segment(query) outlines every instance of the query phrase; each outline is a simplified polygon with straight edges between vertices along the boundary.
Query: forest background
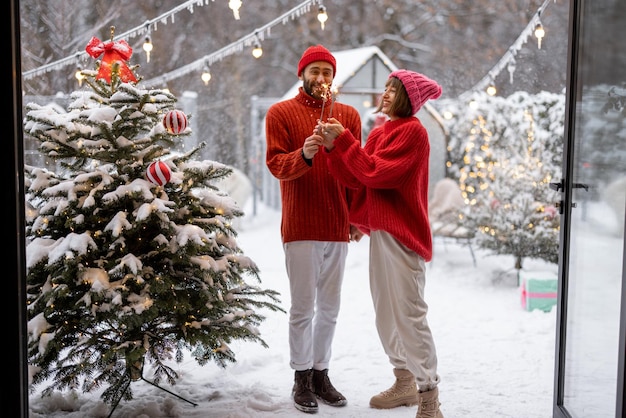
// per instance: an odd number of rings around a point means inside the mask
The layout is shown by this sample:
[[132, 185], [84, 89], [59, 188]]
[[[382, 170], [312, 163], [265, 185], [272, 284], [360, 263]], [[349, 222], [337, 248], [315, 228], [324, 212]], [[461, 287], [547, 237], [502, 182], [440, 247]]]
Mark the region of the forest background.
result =
[[[302, 53], [309, 45], [321, 43], [333, 51], [338, 51], [372, 45], [378, 46], [397, 66], [425, 73], [443, 85], [443, 99], [453, 99], [470, 90], [491, 70], [517, 39], [545, 1], [541, 0], [478, 0], [470, 2], [459, 0], [380, 0], [366, 1], [328, 0], [311, 6], [309, 11], [276, 26], [262, 40], [263, 55], [256, 60], [246, 48], [211, 65], [212, 80], [205, 86], [198, 73], [193, 72], [169, 81], [166, 87], [179, 98], [190, 92], [197, 94], [193, 118], [196, 130], [210, 146], [203, 150], [202, 158], [213, 159], [248, 172], [249, 164], [257, 158], [248, 149], [253, 141], [250, 122], [252, 97], [279, 98], [298, 80], [294, 70]], [[50, 2], [23, 0], [20, 4], [23, 71], [28, 71], [82, 52], [92, 35], [107, 41], [112, 25], [118, 34], [139, 26], [186, 2], [171, 0], [145, 0], [132, 2], [116, 0], [57, 0]], [[138, 74], [148, 80], [181, 67], [240, 39], [302, 3], [294, 0], [243, 1], [236, 20], [227, 0], [206, 0], [163, 21], [149, 35], [154, 46], [149, 62], [142, 48], [144, 36], [127, 39], [134, 51], [129, 63], [139, 65]], [[517, 91], [564, 93], [566, 77], [569, 0], [550, 0], [540, 15], [546, 34], [540, 49], [533, 35], [515, 55], [516, 68], [512, 78], [506, 69], [495, 77], [499, 95], [505, 97]], [[66, 66], [23, 80], [24, 104], [33, 99], [41, 104], [54, 100], [65, 108], [64, 98], [78, 88], [74, 67]], [[329, 17], [323, 30], [317, 18], [318, 7], [323, 4]], [[93, 60], [88, 60], [83, 67], [93, 68]]]

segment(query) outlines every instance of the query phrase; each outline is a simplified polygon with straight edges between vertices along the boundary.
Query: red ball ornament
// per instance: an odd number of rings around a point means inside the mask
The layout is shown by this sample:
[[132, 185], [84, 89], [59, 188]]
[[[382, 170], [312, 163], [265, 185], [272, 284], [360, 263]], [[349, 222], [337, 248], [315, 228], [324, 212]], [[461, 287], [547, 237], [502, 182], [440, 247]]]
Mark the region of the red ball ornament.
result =
[[187, 128], [188, 124], [187, 115], [186, 117], [185, 113], [179, 110], [169, 110], [165, 115], [163, 119], [163, 125], [169, 133], [174, 134], [179, 134], [183, 132]]
[[156, 161], [149, 164], [146, 174], [149, 181], [157, 185], [162, 186], [170, 180], [171, 176], [171, 171], [168, 165], [161, 161]]

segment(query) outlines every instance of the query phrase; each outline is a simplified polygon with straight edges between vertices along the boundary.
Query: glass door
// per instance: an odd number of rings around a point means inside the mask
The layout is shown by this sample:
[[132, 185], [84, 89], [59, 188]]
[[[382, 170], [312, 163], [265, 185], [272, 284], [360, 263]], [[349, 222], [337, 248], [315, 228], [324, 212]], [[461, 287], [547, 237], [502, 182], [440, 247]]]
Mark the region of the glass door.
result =
[[619, 0], [574, 0], [571, 7], [569, 104], [564, 161], [565, 180], [552, 186], [562, 192], [561, 209], [564, 215], [562, 223], [560, 272], [561, 280], [558, 320], [555, 417], [592, 418], [623, 417], [624, 344], [624, 319], [621, 314], [624, 303], [624, 243], [626, 195], [626, 47], [621, 35], [626, 17], [626, 2]]

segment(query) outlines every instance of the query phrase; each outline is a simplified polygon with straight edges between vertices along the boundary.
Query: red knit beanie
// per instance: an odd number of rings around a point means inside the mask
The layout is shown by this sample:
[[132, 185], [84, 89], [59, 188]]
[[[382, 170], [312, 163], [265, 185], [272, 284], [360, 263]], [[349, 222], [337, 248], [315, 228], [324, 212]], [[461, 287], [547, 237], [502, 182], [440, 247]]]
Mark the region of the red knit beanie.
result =
[[394, 77], [398, 78], [402, 83], [409, 97], [413, 114], [416, 114], [426, 101], [430, 99], [437, 99], [442, 93], [442, 88], [438, 83], [419, 73], [403, 69], [392, 72], [389, 76], [389, 78]]
[[323, 61], [327, 62], [331, 64], [333, 68], [333, 73], [336, 74], [336, 61], [334, 57], [330, 52], [330, 51], [323, 46], [319, 44], [315, 46], [312, 46], [305, 50], [298, 64], [297, 76], [299, 76], [308, 64], [317, 61]]

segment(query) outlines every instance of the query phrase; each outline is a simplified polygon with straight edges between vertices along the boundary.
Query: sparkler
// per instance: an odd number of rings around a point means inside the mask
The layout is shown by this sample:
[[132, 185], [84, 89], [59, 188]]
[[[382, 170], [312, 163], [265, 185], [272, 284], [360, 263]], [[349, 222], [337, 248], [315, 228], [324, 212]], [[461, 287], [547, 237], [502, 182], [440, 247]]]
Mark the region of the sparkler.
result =
[[321, 86], [322, 92], [321, 96], [323, 101], [322, 107], [321, 109], [320, 120], [322, 120], [324, 115], [324, 110], [326, 103], [330, 97], [331, 102], [329, 110], [329, 119], [331, 116], [334, 103], [334, 96], [330, 88], [330, 84], [322, 84]]
[[332, 116], [333, 107], [336, 100], [336, 95], [332, 90], [330, 94], [331, 102], [329, 110], [329, 114], [328, 118], [329, 120]]

